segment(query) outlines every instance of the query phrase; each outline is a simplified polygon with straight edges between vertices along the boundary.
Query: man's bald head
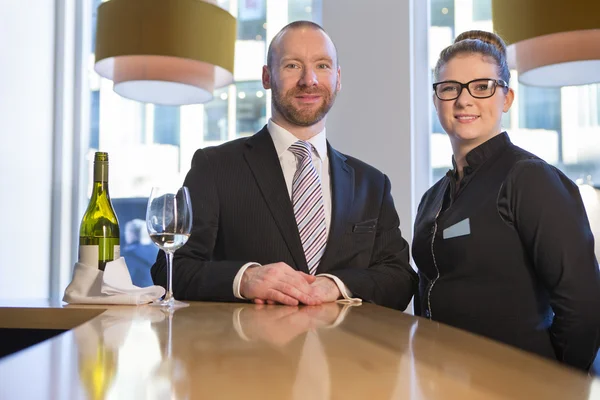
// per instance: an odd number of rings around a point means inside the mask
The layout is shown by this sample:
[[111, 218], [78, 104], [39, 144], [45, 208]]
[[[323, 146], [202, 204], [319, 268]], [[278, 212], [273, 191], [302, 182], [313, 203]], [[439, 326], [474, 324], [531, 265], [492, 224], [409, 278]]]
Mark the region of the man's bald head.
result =
[[339, 65], [337, 53], [337, 49], [335, 45], [323, 28], [318, 24], [311, 21], [303, 20], [298, 20], [290, 23], [281, 29], [274, 37], [271, 41], [268, 48], [267, 57], [267, 67], [271, 70], [273, 63], [274, 52], [276, 51], [280, 41], [284, 34], [290, 30], [298, 29], [303, 28], [309, 28], [321, 31], [328, 37], [332, 44], [335, 50], [335, 60], [336, 66]]

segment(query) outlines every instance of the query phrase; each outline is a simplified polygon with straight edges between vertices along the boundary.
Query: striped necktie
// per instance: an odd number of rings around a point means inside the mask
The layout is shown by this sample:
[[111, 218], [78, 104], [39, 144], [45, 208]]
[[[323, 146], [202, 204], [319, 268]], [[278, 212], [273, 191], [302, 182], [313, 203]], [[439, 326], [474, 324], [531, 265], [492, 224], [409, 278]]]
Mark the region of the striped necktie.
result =
[[311, 157], [312, 144], [299, 140], [288, 148], [297, 158], [297, 168], [292, 183], [292, 203], [302, 245], [310, 274], [314, 275], [325, 249], [327, 238], [327, 233], [323, 197], [320, 178], [316, 170]]

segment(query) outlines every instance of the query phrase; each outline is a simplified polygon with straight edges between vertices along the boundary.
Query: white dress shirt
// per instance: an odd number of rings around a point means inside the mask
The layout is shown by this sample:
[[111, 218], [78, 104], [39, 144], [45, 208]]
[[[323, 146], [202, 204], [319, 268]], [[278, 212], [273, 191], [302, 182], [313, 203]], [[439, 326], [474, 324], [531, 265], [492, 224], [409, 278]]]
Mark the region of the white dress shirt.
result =
[[[282, 169], [288, 193], [291, 199], [292, 193], [292, 186], [293, 178], [297, 168], [296, 156], [288, 148], [299, 139], [285, 129], [275, 123], [270, 119], [266, 125], [273, 141]], [[329, 232], [331, 217], [331, 190], [329, 164], [327, 149], [326, 133], [326, 129], [324, 129], [307, 141], [313, 145], [312, 158], [313, 162], [321, 181], [323, 195], [327, 234]], [[242, 266], [236, 275], [233, 284], [233, 290], [235, 298], [244, 299], [240, 292], [241, 278], [248, 267], [255, 266], [260, 266], [260, 263], [250, 262]], [[353, 298], [351, 293], [340, 279], [334, 275], [326, 274], [319, 274], [315, 276], [325, 276], [330, 278], [336, 283], [344, 299], [358, 301], [359, 299]]]

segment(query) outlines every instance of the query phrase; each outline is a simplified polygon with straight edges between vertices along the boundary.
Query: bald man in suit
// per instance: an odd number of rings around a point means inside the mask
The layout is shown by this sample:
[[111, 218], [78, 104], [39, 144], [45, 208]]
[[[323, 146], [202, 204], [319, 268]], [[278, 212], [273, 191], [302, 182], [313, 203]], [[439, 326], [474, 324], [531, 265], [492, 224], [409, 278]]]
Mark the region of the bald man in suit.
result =
[[[253, 301], [259, 304], [314, 305], [343, 299], [358, 299], [401, 310], [405, 309], [416, 290], [418, 278], [409, 264], [409, 249], [399, 230], [399, 220], [390, 191], [390, 181], [383, 173], [359, 160], [336, 151], [326, 139], [325, 119], [341, 87], [341, 72], [334, 43], [319, 25], [306, 21], [298, 21], [285, 26], [271, 42], [262, 76], [263, 87], [272, 90], [272, 117], [264, 128], [253, 136], [232, 141], [219, 146], [197, 150], [184, 184], [190, 191], [194, 216], [192, 233], [188, 242], [175, 253], [173, 286], [175, 298], [186, 300], [233, 301]], [[153, 282], [165, 286], [167, 273], [162, 251], [152, 269]]]

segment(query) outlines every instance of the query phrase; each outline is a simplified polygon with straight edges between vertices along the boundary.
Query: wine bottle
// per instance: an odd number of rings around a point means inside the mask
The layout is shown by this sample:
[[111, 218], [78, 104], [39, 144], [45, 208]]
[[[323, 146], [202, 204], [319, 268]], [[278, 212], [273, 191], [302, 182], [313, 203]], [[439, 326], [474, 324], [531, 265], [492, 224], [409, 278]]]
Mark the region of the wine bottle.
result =
[[92, 194], [86, 211], [82, 219], [80, 227], [79, 254], [79, 262], [88, 265], [97, 265], [100, 270], [104, 271], [106, 263], [120, 258], [120, 233], [118, 221], [110, 199], [108, 187], [108, 154], [104, 152], [96, 152], [94, 160], [94, 181]]

